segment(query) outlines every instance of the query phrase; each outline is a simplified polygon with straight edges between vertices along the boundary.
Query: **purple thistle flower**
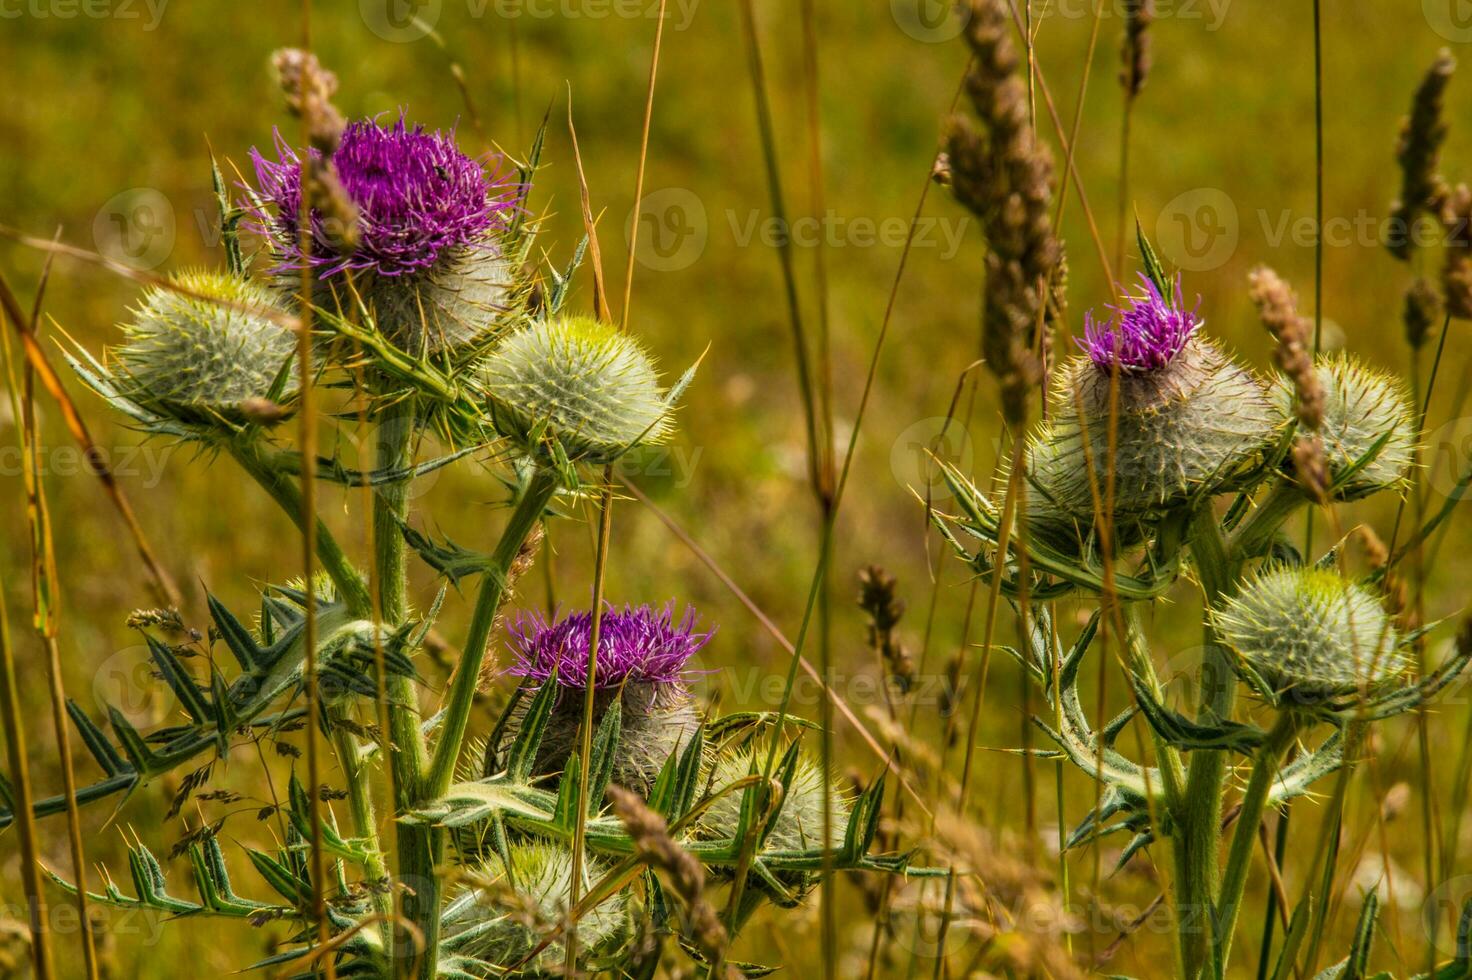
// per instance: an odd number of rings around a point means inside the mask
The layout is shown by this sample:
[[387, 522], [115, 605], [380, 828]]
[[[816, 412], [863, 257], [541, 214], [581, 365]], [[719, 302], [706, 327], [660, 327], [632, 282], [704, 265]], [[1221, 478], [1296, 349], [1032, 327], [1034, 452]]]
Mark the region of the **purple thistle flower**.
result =
[[[348, 124], [331, 159], [341, 186], [359, 210], [359, 245], [349, 252], [336, 251], [336, 237], [318, 208], [311, 211], [312, 263], [324, 277], [348, 270], [371, 270], [382, 276], [401, 276], [430, 268], [450, 249], [486, 246], [485, 233], [505, 226], [508, 214], [516, 210], [519, 186], [459, 151], [451, 133], [426, 133], [421, 125], [410, 129], [402, 115], [393, 127], [384, 127], [370, 119]], [[300, 157], [276, 132], [277, 161], [268, 160], [257, 148], [250, 151], [264, 204], [274, 205], [274, 215], [261, 206], [253, 207], [254, 230], [270, 238], [283, 253], [284, 267], [299, 267], [302, 259], [298, 238], [302, 172]], [[313, 161], [321, 159], [318, 150], [311, 149]]]
[[[708, 643], [715, 630], [697, 632], [696, 610], [688, 609], [676, 623], [673, 601], [657, 612], [652, 606], [626, 606], [620, 611], [608, 605], [601, 619], [595, 688], [602, 690], [631, 683], [674, 684], [686, 678], [688, 660]], [[517, 661], [506, 673], [538, 682], [546, 681], [556, 671], [558, 686], [580, 690], [585, 689], [593, 618], [590, 610], [550, 621], [538, 613], [522, 613], [508, 630], [512, 652]]]
[[1153, 281], [1143, 274], [1139, 274], [1147, 292], [1141, 296], [1127, 296], [1128, 306], [1106, 306], [1112, 315], [1106, 320], [1096, 320], [1092, 312], [1085, 313], [1084, 339], [1077, 342], [1099, 370], [1110, 373], [1117, 365], [1122, 373], [1145, 373], [1165, 368], [1183, 350], [1192, 334], [1202, 324], [1198, 314], [1199, 306], [1189, 311], [1184, 308], [1179, 276], [1175, 279], [1173, 297], [1169, 300], [1165, 299]]

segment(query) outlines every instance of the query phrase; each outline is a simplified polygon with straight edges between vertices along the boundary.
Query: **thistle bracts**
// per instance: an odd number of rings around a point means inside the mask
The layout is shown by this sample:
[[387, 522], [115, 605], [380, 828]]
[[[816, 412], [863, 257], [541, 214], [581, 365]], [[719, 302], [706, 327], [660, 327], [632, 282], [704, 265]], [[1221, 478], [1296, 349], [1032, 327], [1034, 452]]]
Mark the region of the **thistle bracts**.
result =
[[996, 376], [1001, 390], [1002, 412], [1009, 425], [1020, 427], [1026, 418], [1026, 400], [1043, 375], [1037, 336], [1063, 252], [1053, 232], [1051, 216], [1053, 167], [1051, 153], [1035, 136], [1028, 118], [1026, 82], [1019, 76], [1019, 60], [1005, 3], [995, 0], [972, 0], [965, 35], [974, 57], [964, 85], [975, 116], [954, 116], [947, 142], [952, 187], [958, 201], [980, 217], [987, 244], [982, 350], [988, 370]]
[[1119, 520], [1157, 517], [1178, 506], [1231, 489], [1261, 460], [1279, 424], [1260, 382], [1204, 336], [1192, 335], [1161, 368], [1106, 373], [1092, 356], [1074, 358], [1059, 370], [1053, 402], [1059, 407], [1055, 422], [1039, 437], [1054, 444], [1044, 470], [1057, 503], [1075, 519], [1092, 524], [1097, 505], [1107, 507], [1112, 472], [1112, 514]]
[[1211, 615], [1218, 634], [1238, 654], [1240, 670], [1261, 693], [1279, 703], [1319, 703], [1326, 699], [1373, 692], [1396, 681], [1410, 668], [1410, 660], [1399, 650], [1399, 637], [1378, 596], [1329, 569], [1274, 567], [1244, 582], [1237, 597]]
[[[572, 855], [565, 847], [544, 841], [509, 844], [505, 857], [493, 853], [464, 874], [470, 883], [464, 892], [451, 900], [444, 913], [442, 948], [453, 956], [454, 966], [475, 976], [499, 977], [514, 969], [517, 976], [559, 976], [566, 962], [566, 945], [560, 934], [571, 911]], [[582, 913], [578, 918], [579, 964], [585, 969], [606, 969], [634, 934], [627, 893], [618, 893]], [[608, 869], [595, 858], [585, 865], [582, 893]], [[558, 936], [542, 949], [536, 950], [546, 936]]]
[[641, 443], [659, 443], [669, 436], [672, 401], [684, 383], [668, 394], [661, 385], [654, 361], [637, 340], [613, 326], [588, 317], [570, 316], [534, 321], [504, 339], [482, 366], [480, 382], [493, 426], [523, 454], [546, 465], [561, 467], [564, 462], [598, 464], [611, 462]]
[[[1350, 354], [1330, 354], [1316, 359], [1312, 375], [1322, 394], [1322, 420], [1318, 430], [1328, 478], [1327, 490], [1335, 499], [1352, 500], [1402, 485], [1412, 466], [1417, 435], [1413, 412], [1403, 387], [1395, 378], [1371, 368]], [[1301, 399], [1296, 396], [1293, 383], [1281, 376], [1274, 386], [1273, 396], [1277, 412], [1284, 418], [1292, 418]]]
[[129, 323], [124, 326], [125, 342], [114, 351], [115, 372], [109, 380], [116, 394], [156, 414], [192, 425], [243, 421], [252, 402], [267, 400], [284, 403], [296, 390], [296, 375], [292, 357], [296, 347], [295, 334], [281, 324], [289, 319], [270, 290], [227, 273], [193, 269], [175, 275], [167, 286], [150, 287], [144, 294]]
[[[822, 767], [818, 761], [799, 753], [791, 759], [784, 793], [780, 800], [780, 809], [767, 826], [760, 845], [766, 850], [798, 852], [824, 848], [825, 797], [827, 801], [827, 826], [832, 827], [835, 839], [840, 838], [851, 814], [843, 789], [837, 785], [825, 788]], [[717, 840], [731, 839], [739, 830], [744, 796], [740, 793], [728, 793], [717, 797], [702, 815], [699, 825], [700, 835]], [[748, 747], [718, 756], [709, 778], [712, 786], [729, 786], [761, 771], [767, 750]]]

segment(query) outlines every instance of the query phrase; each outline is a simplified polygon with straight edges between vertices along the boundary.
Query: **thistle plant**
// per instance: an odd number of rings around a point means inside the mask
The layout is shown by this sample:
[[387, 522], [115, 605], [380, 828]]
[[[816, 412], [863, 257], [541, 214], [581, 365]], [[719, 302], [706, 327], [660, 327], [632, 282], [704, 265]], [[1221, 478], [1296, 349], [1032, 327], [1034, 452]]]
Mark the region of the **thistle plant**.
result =
[[[177, 611], [142, 612], [131, 619], [184, 716], [141, 732], [116, 708], [100, 724], [73, 702], [68, 713], [104, 777], [75, 794], [82, 805], [126, 797], [187, 766], [173, 809], [206, 801], [215, 766], [243, 742], [273, 741], [287, 758], [322, 743], [335, 758], [340, 785], [305, 785], [294, 767], [285, 801], [262, 814], [281, 818], [279, 848], [243, 852], [272, 898], [238, 894], [220, 839], [227, 815], [181, 842], [199, 901], [173, 895], [162, 864], [140, 838], [130, 846], [131, 895], [105, 872], [99, 905], [287, 925], [285, 948], [256, 965], [279, 975], [451, 978], [562, 975], [563, 970], [649, 976], [667, 956], [709, 965], [761, 906], [795, 904], [825, 873], [908, 871], [906, 854], [872, 854], [883, 783], [835, 808], [832, 850], [812, 835], [825, 789], [791, 729], [764, 713], [714, 717], [692, 689], [695, 656], [714, 636], [690, 611], [630, 604], [548, 617], [505, 611], [548, 523], [571, 513], [597, 487], [592, 470], [673, 432], [672, 414], [695, 369], [668, 385], [635, 335], [564, 309], [584, 246], [565, 270], [526, 269], [537, 225], [526, 209], [545, 134], [523, 164], [476, 159], [460, 151], [453, 133], [432, 133], [408, 121], [344, 120], [330, 102], [336, 83], [309, 55], [287, 51], [276, 58], [290, 108], [304, 120], [309, 145], [299, 149], [277, 134], [273, 159], [252, 150], [257, 182], [234, 201], [214, 170], [227, 268], [181, 272], [144, 292], [117, 348], [97, 357], [78, 347], [68, 359], [84, 383], [147, 435], [195, 445], [201, 462], [224, 457], [256, 483], [309, 542], [318, 575], [307, 583], [285, 566], [251, 617], [208, 599], [209, 622], [191, 630]], [[485, 488], [508, 499], [500, 537], [484, 552], [424, 532], [432, 517], [411, 512], [414, 483], [438, 467], [468, 464], [481, 457]], [[442, 697], [426, 689], [424, 650], [445, 602], [471, 582], [469, 623]], [[307, 432], [375, 423], [375, 458], [356, 467], [291, 443], [281, 422], [295, 412]], [[363, 490], [346, 497], [372, 535], [362, 555], [306, 507], [315, 480]], [[703, 880], [729, 881], [741, 865], [756, 884], [721, 923], [702, 896]], [[753, 743], [785, 739], [789, 752], [768, 786], [751, 763]], [[435, 595], [411, 602], [408, 569], [420, 561], [443, 581]], [[0, 778], [0, 827], [14, 821], [14, 795]], [[493, 724], [474, 710], [481, 694], [504, 705]], [[67, 808], [58, 796], [34, 804], [39, 817]], [[341, 399], [315, 415], [314, 388]], [[498, 674], [486, 662], [503, 646], [510, 666]], [[239, 230], [252, 229], [262, 249], [252, 257]]]
[[[1044, 602], [1073, 594], [1100, 606], [1085, 628], [1070, 639], [1047, 605], [1033, 608], [1018, 658], [1056, 712], [1035, 722], [1063, 755], [1101, 785], [1100, 801], [1067, 840], [1075, 848], [1121, 832], [1130, 836], [1119, 863], [1158, 843], [1171, 851], [1179, 976], [1225, 976], [1259, 823], [1266, 811], [1309, 792], [1325, 776], [1351, 764], [1368, 724], [1424, 706], [1472, 661], [1472, 643], [1464, 636], [1448, 660], [1417, 675], [1411, 650], [1426, 631], [1404, 629], [1393, 620], [1383, 569], [1367, 578], [1351, 578], [1338, 548], [1319, 558], [1302, 554], [1287, 536], [1289, 519], [1313, 503], [1352, 500], [1403, 489], [1411, 471], [1417, 429], [1407, 396], [1396, 382], [1347, 353], [1322, 357], [1293, 376], [1258, 377], [1207, 334], [1199, 308], [1183, 305], [1179, 280], [1169, 279], [1142, 235], [1143, 291], [1086, 318], [1081, 352], [1057, 371], [1054, 418], [1031, 435], [1021, 460], [1030, 490], [1027, 537], [1002, 537], [1002, 503], [947, 466], [959, 512], [932, 511], [934, 523], [975, 570], [1000, 577], [1004, 594]], [[1201, 700], [1192, 716], [1167, 707], [1141, 607], [1154, 598], [1177, 594], [1188, 580], [1200, 591], [1205, 656], [1198, 677]], [[1080, 668], [1106, 628], [1119, 637], [1135, 707], [1117, 719], [1090, 720], [1078, 690]], [[1223, 801], [1238, 760], [1245, 766], [1246, 787], [1229, 845], [1223, 848]], [[1115, 746], [1124, 727], [1142, 723], [1154, 747], [1153, 760], [1136, 761]], [[1305, 483], [1293, 445], [1314, 445], [1325, 470], [1323, 494]], [[1296, 354], [1279, 360], [1290, 371], [1300, 362]]]

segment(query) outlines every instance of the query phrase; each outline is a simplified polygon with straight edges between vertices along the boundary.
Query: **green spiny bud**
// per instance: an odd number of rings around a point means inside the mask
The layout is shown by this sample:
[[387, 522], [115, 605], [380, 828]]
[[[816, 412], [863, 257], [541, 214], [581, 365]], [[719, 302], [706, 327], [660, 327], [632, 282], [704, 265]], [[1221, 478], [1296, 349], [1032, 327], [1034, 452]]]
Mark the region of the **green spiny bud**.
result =
[[1237, 597], [1212, 614], [1213, 625], [1225, 643], [1237, 652], [1244, 675], [1271, 697], [1289, 694], [1310, 701], [1343, 696], [1382, 686], [1403, 674], [1410, 664], [1398, 648], [1398, 636], [1382, 605], [1373, 594], [1331, 570], [1277, 566], [1246, 581]]
[[[815, 760], [800, 755], [777, 818], [768, 833], [764, 848], [775, 851], [822, 850], [824, 843], [824, 778], [821, 765]], [[739, 831], [743, 791], [739, 789], [719, 795], [700, 818], [699, 831], [702, 837], [719, 840], [732, 839]], [[717, 791], [761, 771], [767, 753], [748, 747], [719, 755], [714, 763], [710, 779], [710, 786]], [[833, 847], [841, 845], [847, 828], [849, 808], [843, 791], [836, 784], [828, 792], [829, 814]]]
[[[479, 870], [482, 881], [451, 904], [446, 917], [444, 943], [460, 954], [503, 969], [518, 964], [553, 930], [564, 923], [571, 906], [572, 854], [560, 845], [541, 843], [517, 843], [509, 845], [506, 859], [492, 853]], [[582, 964], [593, 967], [625, 944], [631, 934], [626, 894], [621, 891], [583, 914], [578, 920], [577, 932]], [[543, 970], [560, 972], [566, 957], [565, 945], [558, 938], [528, 964], [538, 976]], [[585, 858], [583, 893], [608, 869], [592, 856]]]
[[293, 361], [297, 337], [268, 314], [281, 309], [268, 288], [223, 272], [196, 270], [179, 273], [170, 281], [182, 291], [153, 286], [145, 293], [131, 323], [125, 326], [126, 343], [116, 351], [119, 368], [118, 389], [125, 397], [159, 413], [195, 422], [241, 418], [240, 403], [266, 397], [284, 368], [291, 372], [284, 395], [294, 393], [296, 376]]
[[532, 323], [506, 337], [485, 362], [482, 378], [495, 428], [530, 455], [543, 458], [556, 443], [570, 460], [598, 464], [612, 461], [638, 443], [657, 443], [669, 436], [669, 407], [653, 361], [636, 339], [613, 326], [587, 317], [561, 317]]
[[1103, 371], [1091, 357], [1076, 357], [1062, 368], [1054, 398], [1059, 413], [1051, 433], [1051, 460], [1058, 504], [1078, 519], [1092, 521], [1095, 488], [1104, 500], [1112, 469], [1115, 517], [1153, 516], [1193, 498], [1231, 491], [1260, 459], [1280, 424], [1259, 381], [1202, 336], [1194, 334], [1168, 363], [1147, 371]]
[[[1392, 377], [1370, 367], [1351, 355], [1339, 353], [1318, 357], [1314, 368], [1325, 398], [1320, 432], [1331, 479], [1345, 482], [1334, 491], [1339, 499], [1352, 500], [1401, 484], [1414, 460], [1416, 426], [1408, 398], [1402, 386]], [[1281, 377], [1274, 384], [1273, 397], [1277, 409], [1283, 418], [1292, 418], [1294, 389]]]

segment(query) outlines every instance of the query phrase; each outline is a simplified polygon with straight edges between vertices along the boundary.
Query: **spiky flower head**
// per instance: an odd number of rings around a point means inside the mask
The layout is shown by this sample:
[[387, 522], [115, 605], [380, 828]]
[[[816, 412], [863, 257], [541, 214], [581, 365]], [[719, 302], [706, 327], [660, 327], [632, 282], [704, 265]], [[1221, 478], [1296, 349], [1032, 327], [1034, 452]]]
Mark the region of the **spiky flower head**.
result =
[[[417, 354], [477, 345], [493, 334], [497, 320], [516, 305], [517, 281], [500, 239], [519, 206], [521, 186], [458, 149], [453, 134], [409, 126], [403, 115], [390, 127], [365, 119], [348, 124], [330, 161], [335, 178], [357, 212], [355, 226], [346, 229], [331, 209], [312, 206], [308, 249], [301, 243], [302, 160], [277, 134], [275, 161], [254, 148], [251, 153], [259, 186], [251, 201], [255, 229], [268, 239], [289, 282], [309, 263], [318, 277], [320, 303], [329, 308], [352, 306], [346, 285], [349, 276], [383, 330], [398, 345]], [[310, 150], [313, 165], [324, 162], [316, 149]]]
[[[824, 849], [825, 782], [821, 763], [805, 755], [799, 755], [781, 803], [781, 810], [768, 832], [763, 848], [772, 851], [806, 851]], [[739, 829], [744, 790], [738, 789], [718, 796], [702, 814], [698, 827], [701, 836], [715, 840], [732, 839]], [[749, 746], [717, 755], [708, 784], [715, 793], [762, 770], [767, 752]], [[846, 793], [837, 785], [829, 786], [826, 797], [831, 847], [840, 847], [845, 835], [850, 812]]]
[[289, 372], [281, 398], [295, 392], [294, 354], [297, 336], [272, 316], [282, 311], [270, 289], [225, 272], [190, 270], [171, 276], [170, 286], [150, 286], [125, 327], [126, 342], [116, 350], [118, 393], [151, 410], [192, 422], [241, 419], [241, 403], [266, 397], [283, 370]]
[[[600, 619], [595, 683], [598, 689], [616, 688], [628, 683], [672, 684], [686, 678], [690, 659], [708, 643], [715, 630], [699, 631], [696, 611], [688, 608], [677, 622], [673, 601], [658, 610], [649, 605], [608, 607]], [[580, 691], [585, 689], [593, 625], [591, 610], [549, 620], [538, 612], [523, 613], [508, 630], [515, 663], [508, 673], [540, 683], [555, 675], [560, 686]]]
[[1237, 652], [1244, 675], [1265, 694], [1277, 699], [1287, 696], [1302, 704], [1378, 689], [1402, 676], [1411, 664], [1399, 648], [1399, 638], [1380, 601], [1371, 592], [1328, 569], [1275, 566], [1244, 583], [1237, 597], [1212, 614], [1213, 625], [1224, 642]]
[[1107, 374], [1117, 370], [1124, 374], [1158, 371], [1166, 367], [1179, 355], [1202, 322], [1199, 316], [1199, 300], [1196, 308], [1187, 310], [1183, 303], [1179, 275], [1175, 281], [1171, 297], [1164, 297], [1155, 281], [1140, 273], [1144, 294], [1127, 296], [1125, 305], [1105, 307], [1111, 312], [1107, 318], [1098, 319], [1091, 310], [1085, 314], [1084, 339], [1078, 342], [1098, 370]]
[[[544, 938], [564, 923], [571, 908], [572, 854], [562, 846], [548, 843], [512, 843], [505, 858], [492, 853], [477, 870], [477, 883], [452, 901], [445, 910], [443, 946], [448, 951], [492, 968], [485, 975], [492, 976], [521, 963]], [[621, 890], [579, 916], [577, 930], [581, 965], [596, 970], [617, 954], [632, 935], [627, 894]], [[567, 952], [560, 936], [525, 966], [538, 974], [562, 970]], [[585, 857], [582, 895], [608, 870], [596, 857]]]
[[[595, 719], [600, 721], [613, 703], [619, 703], [620, 737], [614, 754], [613, 781], [638, 790], [647, 790], [665, 763], [694, 734], [700, 723], [696, 702], [686, 683], [694, 674], [689, 661], [708, 643], [715, 630], [701, 630], [693, 608], [677, 618], [673, 602], [658, 610], [648, 605], [606, 609], [600, 621], [594, 695]], [[580, 612], [549, 621], [538, 613], [522, 614], [507, 631], [514, 663], [507, 672], [539, 686], [554, 676], [561, 691], [548, 722], [533, 768], [540, 775], [560, 772], [579, 743], [592, 635], [592, 612]], [[508, 740], [519, 730], [519, 720], [508, 728]]]
[[[1112, 490], [1115, 519], [1151, 518], [1191, 500], [1235, 489], [1260, 460], [1284, 421], [1276, 415], [1261, 382], [1249, 371], [1237, 365], [1211, 341], [1181, 321], [1171, 334], [1135, 336], [1129, 347], [1094, 336], [1094, 346], [1120, 355], [1119, 371], [1102, 366], [1094, 349], [1059, 368], [1053, 399], [1059, 410], [1048, 433], [1058, 503], [1079, 520], [1093, 520], [1096, 493], [1103, 501]], [[1166, 317], [1165, 306], [1154, 312]]]
[[662, 442], [670, 433], [670, 404], [660, 384], [654, 361], [635, 338], [613, 326], [585, 316], [568, 316], [533, 322], [503, 339], [483, 366], [482, 379], [494, 427], [529, 455], [538, 458], [556, 457], [556, 446], [571, 462], [609, 463], [637, 444]]
[[[1350, 501], [1402, 483], [1414, 461], [1416, 434], [1415, 417], [1405, 390], [1395, 378], [1370, 367], [1350, 354], [1338, 353], [1318, 357], [1314, 369], [1323, 394], [1323, 418], [1319, 431], [1331, 479], [1336, 483], [1335, 496]], [[1294, 398], [1293, 387], [1281, 377], [1274, 385], [1273, 396], [1277, 411], [1285, 418], [1292, 417]]]

